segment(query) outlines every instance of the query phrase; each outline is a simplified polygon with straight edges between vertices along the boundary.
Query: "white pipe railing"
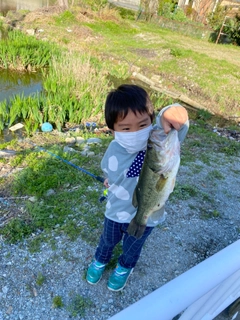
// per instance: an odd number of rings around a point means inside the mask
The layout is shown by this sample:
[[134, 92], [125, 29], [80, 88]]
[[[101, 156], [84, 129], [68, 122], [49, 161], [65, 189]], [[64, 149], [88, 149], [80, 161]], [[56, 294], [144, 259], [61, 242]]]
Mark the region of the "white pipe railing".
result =
[[171, 320], [177, 315], [184, 311], [180, 318], [182, 320], [212, 320], [228, 306], [240, 296], [240, 239], [232, 244], [195, 266], [179, 276], [120, 312], [109, 319], [110, 320], [136, 319], [141, 320]]

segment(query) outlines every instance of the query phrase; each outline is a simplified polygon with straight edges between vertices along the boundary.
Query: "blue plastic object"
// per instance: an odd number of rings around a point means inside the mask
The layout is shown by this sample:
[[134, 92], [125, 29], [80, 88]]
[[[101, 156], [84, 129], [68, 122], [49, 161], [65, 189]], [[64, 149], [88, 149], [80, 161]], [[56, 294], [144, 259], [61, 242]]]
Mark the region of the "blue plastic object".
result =
[[46, 122], [42, 124], [41, 129], [43, 132], [51, 132], [53, 129], [52, 125], [48, 122]]

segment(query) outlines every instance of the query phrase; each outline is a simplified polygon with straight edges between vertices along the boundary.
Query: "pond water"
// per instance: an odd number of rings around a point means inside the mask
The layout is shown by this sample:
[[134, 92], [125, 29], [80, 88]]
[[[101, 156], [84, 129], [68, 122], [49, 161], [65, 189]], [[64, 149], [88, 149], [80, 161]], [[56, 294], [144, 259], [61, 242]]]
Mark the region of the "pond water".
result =
[[13, 72], [8, 70], [1, 70], [0, 68], [0, 102], [4, 101], [5, 100], [9, 101], [10, 99], [16, 95], [21, 95], [28, 96], [35, 93], [40, 92], [42, 89], [42, 76], [41, 72], [31, 73], [25, 72], [21, 73], [17, 72]]

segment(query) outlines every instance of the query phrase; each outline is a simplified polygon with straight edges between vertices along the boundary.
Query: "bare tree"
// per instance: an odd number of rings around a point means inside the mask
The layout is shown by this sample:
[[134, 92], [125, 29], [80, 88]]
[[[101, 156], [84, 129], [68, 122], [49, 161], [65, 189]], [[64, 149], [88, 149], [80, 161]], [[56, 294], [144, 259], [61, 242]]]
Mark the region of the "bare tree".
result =
[[193, 10], [194, 8], [197, 14], [197, 20], [203, 22], [205, 22], [206, 17], [208, 13], [212, 11], [213, 9], [214, 2], [207, 0], [195, 0], [193, 3]]
[[68, 0], [58, 0], [58, 4], [61, 8], [62, 7], [68, 8]]
[[153, 16], [157, 14], [158, 10], [158, 5], [159, 7], [158, 0], [141, 0], [141, 6], [143, 7], [145, 14], [146, 20], [149, 21], [150, 21]]

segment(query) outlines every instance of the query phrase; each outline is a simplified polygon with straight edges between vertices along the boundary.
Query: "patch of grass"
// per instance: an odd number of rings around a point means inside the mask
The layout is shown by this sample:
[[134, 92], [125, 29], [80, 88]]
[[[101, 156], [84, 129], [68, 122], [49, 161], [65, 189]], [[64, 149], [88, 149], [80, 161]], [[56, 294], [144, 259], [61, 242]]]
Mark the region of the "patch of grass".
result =
[[40, 251], [41, 244], [45, 241], [43, 240], [47, 241], [41, 236], [43, 235], [40, 235], [34, 238], [35, 239], [30, 239], [28, 249], [30, 253], [35, 253]]
[[190, 50], [183, 50], [185, 49], [175, 47], [174, 49], [173, 46], [170, 50], [170, 54], [175, 57], [177, 58], [180, 57], [191, 57], [192, 51]]
[[211, 171], [208, 173], [207, 179], [214, 180], [214, 179], [221, 180], [225, 179], [224, 175], [219, 171], [215, 169]]
[[39, 272], [36, 279], [36, 283], [38, 286], [42, 286], [46, 278], [45, 277], [41, 272]]
[[84, 228], [84, 226], [78, 225], [76, 221], [68, 220], [67, 222], [60, 227], [60, 231], [61, 229], [69, 238], [72, 241], [76, 240], [81, 233], [83, 232]]
[[61, 42], [65, 44], [65, 45], [69, 43], [70, 41], [68, 38], [64, 37], [61, 39]]
[[229, 142], [228, 145], [222, 146], [219, 147], [219, 151], [229, 156], [235, 156], [239, 155], [240, 150], [240, 146], [239, 143], [237, 143], [233, 141], [231, 142]]
[[193, 174], [197, 174], [201, 172], [203, 170], [203, 166], [198, 164], [193, 164], [195, 165], [191, 165], [191, 169]]
[[[102, 224], [105, 203], [100, 205], [99, 200], [103, 187], [100, 183], [95, 181], [92, 177], [51, 156], [45, 152], [26, 152], [26, 153], [17, 164], [25, 168], [12, 177], [9, 192], [15, 196], [24, 196], [23, 200], [19, 200], [19, 206], [24, 207], [24, 212], [21, 216], [12, 220], [0, 229], [0, 232], [7, 241], [14, 243], [28, 237], [33, 233], [46, 231], [40, 234], [30, 241], [29, 251], [35, 252], [39, 250], [41, 245], [41, 241], [49, 241], [48, 232], [55, 229], [66, 234], [71, 240], [75, 240], [78, 236], [82, 236], [86, 241], [95, 242], [99, 235]], [[83, 168], [96, 175], [101, 175], [100, 170], [100, 163], [101, 157], [97, 154], [103, 152], [111, 138], [107, 137], [105, 141], [103, 136], [101, 146], [96, 145], [92, 146], [97, 155], [90, 158], [81, 156], [77, 153], [73, 154], [63, 154], [61, 145], [46, 146], [46, 149], [50, 150], [55, 154], [59, 155], [63, 158], [71, 161], [71, 157], [79, 160], [78, 165]], [[27, 196], [36, 196], [36, 201], [32, 202], [24, 198]], [[51, 196], [46, 195], [49, 190], [55, 191]], [[92, 133], [86, 133], [86, 138], [94, 136]], [[6, 179], [3, 179], [2, 184], [6, 184]]]
[[8, 242], [12, 243], [16, 243], [21, 240], [30, 236], [34, 229], [33, 225], [27, 221], [28, 220], [18, 218], [14, 218], [6, 225], [1, 229], [0, 230], [0, 234], [2, 234], [6, 240]]
[[199, 195], [199, 191], [196, 188], [196, 187], [186, 184], [185, 185], [181, 185], [178, 183], [177, 182], [173, 192], [170, 197], [173, 201], [178, 199], [181, 200], [186, 200], [192, 197], [195, 197]]
[[76, 23], [77, 21], [74, 14], [68, 10], [65, 11], [54, 17], [56, 24], [57, 25], [62, 27], [63, 26], [68, 26]]
[[214, 201], [212, 197], [208, 193], [202, 192], [201, 195], [202, 200], [206, 202], [213, 203]]
[[91, 300], [89, 298], [81, 296], [82, 295], [76, 294], [72, 299], [72, 300], [71, 304], [67, 307], [67, 309], [73, 317], [79, 316], [84, 317], [87, 308], [91, 307], [93, 304]]
[[205, 153], [201, 153], [203, 154], [198, 155], [198, 159], [205, 164], [210, 166], [211, 164], [211, 158], [210, 154]]
[[181, 165], [187, 165], [192, 162], [195, 162], [196, 160], [196, 154], [189, 149], [184, 146], [181, 151]]
[[120, 15], [123, 19], [134, 20], [136, 19], [136, 13], [134, 11], [126, 9], [127, 8], [116, 7], [117, 12], [118, 11]]
[[206, 220], [215, 218], [219, 218], [220, 216], [220, 215], [219, 211], [215, 210], [212, 211], [208, 210], [202, 210], [200, 216], [201, 219]]
[[197, 111], [197, 115], [196, 117], [197, 119], [201, 119], [205, 121], [207, 121], [211, 119], [213, 115], [207, 110], [201, 109]]
[[[134, 27], [130, 27], [130, 25], [127, 21], [123, 22], [117, 21], [119, 22], [113, 21], [96, 21], [98, 22], [91, 23], [87, 23], [86, 25], [96, 32], [99, 33], [99, 31], [102, 35], [111, 37], [113, 41], [119, 40], [121, 39], [114, 39], [114, 37], [112, 36], [116, 35], [118, 36], [123, 33], [129, 31], [130, 34], [133, 35], [137, 33], [138, 31]], [[122, 40], [122, 41], [127, 40], [127, 38], [123, 39]]]
[[233, 168], [230, 170], [236, 174], [236, 175], [240, 175], [240, 170], [238, 170]]
[[58, 296], [53, 297], [52, 303], [52, 307], [55, 308], [62, 308], [64, 306], [61, 296], [56, 295]]

